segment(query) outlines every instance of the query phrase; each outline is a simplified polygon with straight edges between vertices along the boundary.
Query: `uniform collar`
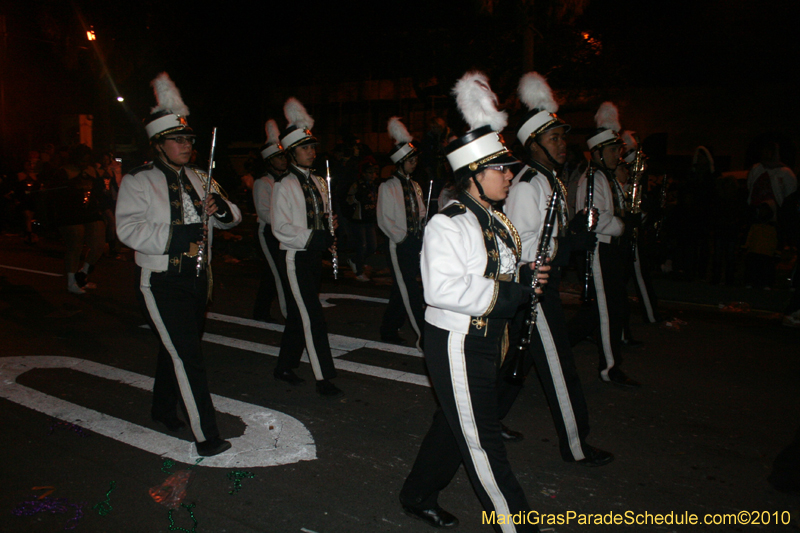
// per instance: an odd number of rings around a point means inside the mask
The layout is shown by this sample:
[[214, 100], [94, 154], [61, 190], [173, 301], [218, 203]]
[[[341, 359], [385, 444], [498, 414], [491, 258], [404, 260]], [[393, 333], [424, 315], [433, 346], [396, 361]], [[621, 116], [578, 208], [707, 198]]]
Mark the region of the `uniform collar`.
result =
[[178, 170], [176, 170], [171, 166], [165, 162], [163, 160], [161, 157], [156, 157], [154, 160], [154, 165], [160, 170], [165, 173], [169, 172], [169, 173], [177, 175], [185, 174], [184, 170], [185, 166], [182, 167]]

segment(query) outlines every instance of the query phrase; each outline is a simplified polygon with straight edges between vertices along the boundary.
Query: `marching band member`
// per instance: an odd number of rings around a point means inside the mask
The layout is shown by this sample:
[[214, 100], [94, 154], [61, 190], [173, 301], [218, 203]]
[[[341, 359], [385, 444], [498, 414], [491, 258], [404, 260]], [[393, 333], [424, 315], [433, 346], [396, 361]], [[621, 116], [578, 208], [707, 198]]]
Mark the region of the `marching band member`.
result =
[[[519, 98], [530, 110], [523, 118], [517, 133], [518, 138], [527, 151], [528, 163], [515, 175], [506, 204], [506, 213], [519, 232], [522, 245], [522, 261], [535, 262], [549, 202], [554, 190], [559, 192], [557, 207], [557, 229], [549, 248], [551, 252], [550, 275], [539, 302], [536, 328], [525, 363], [526, 370], [535, 364], [548, 400], [559, 438], [561, 455], [565, 461], [591, 466], [600, 466], [613, 461], [613, 455], [586, 444], [589, 427], [588, 410], [574, 360], [559, 292], [560, 273], [558, 267], [567, 265], [571, 251], [586, 250], [594, 246], [597, 239], [593, 233], [587, 231], [585, 222], [577, 233], [568, 232], [567, 190], [557, 174], [566, 161], [566, 135], [571, 127], [555, 115], [558, 105], [546, 80], [536, 72], [524, 75], [519, 84]], [[504, 381], [501, 386], [500, 417], [503, 418], [521, 389]], [[521, 308], [514, 321], [516, 328], [510, 328], [510, 350], [515, 350], [524, 329], [523, 323], [530, 314], [528, 308]], [[516, 432], [506, 431], [504, 435], [515, 436]]]
[[[603, 102], [595, 116], [597, 130], [587, 141], [594, 169], [594, 205], [599, 214], [595, 231], [598, 240], [591, 267], [595, 299], [593, 303], [583, 307], [568, 325], [571, 345], [576, 345], [599, 327], [600, 331], [600, 380], [630, 388], [641, 386], [638, 382], [625, 375], [620, 368], [623, 330], [628, 304], [625, 282], [630, 249], [626, 234], [641, 219], [640, 215], [625, 214], [625, 195], [614, 176], [620, 161], [622, 141], [618, 133], [620, 129], [617, 107], [611, 102]], [[585, 205], [587, 186], [587, 172], [583, 173], [578, 185], [575, 208]]]
[[388, 133], [395, 140], [396, 146], [389, 155], [396, 168], [391, 177], [379, 187], [377, 207], [377, 224], [389, 240], [392, 276], [394, 282], [381, 326], [381, 340], [401, 344], [403, 340], [398, 333], [407, 316], [418, 338], [416, 345], [418, 349], [422, 349], [424, 305], [421, 288], [417, 280], [420, 270], [419, 256], [422, 244], [423, 229], [427, 214], [421, 187], [410, 178], [418, 163], [417, 148], [411, 143], [413, 139], [398, 117], [392, 117], [388, 124]]
[[[483, 73], [471, 72], [464, 75], [454, 88], [459, 108], [472, 130], [447, 146], [446, 155], [454, 171], [458, 193], [457, 199], [432, 218], [427, 227], [422, 249], [421, 268], [425, 299], [428, 305], [425, 315], [425, 357], [430, 377], [440, 405], [399, 497], [405, 513], [436, 527], [455, 527], [459, 520], [438, 505], [438, 494], [451, 481], [462, 460], [485, 511], [504, 515], [529, 512], [530, 507], [507, 459], [498, 418], [497, 371], [503, 354], [508, 321], [528, 298], [531, 288], [517, 282], [520, 257], [520, 240], [514, 225], [495, 207], [506, 198], [512, 175], [509, 165], [519, 164], [504, 145], [498, 133], [507, 123], [507, 113], [496, 111], [496, 98]], [[539, 531], [533, 524], [494, 524], [496, 532]]]
[[[651, 324], [658, 323], [658, 314], [656, 308], [657, 302], [650, 278], [649, 268], [643, 268], [640, 251], [644, 235], [641, 231], [638, 235], [632, 234], [632, 238], [636, 237], [637, 242], [633, 243], [633, 253], [631, 258], [633, 267], [632, 272], [636, 282], [636, 286], [642, 304], [644, 308], [646, 320]], [[632, 192], [628, 196], [632, 198], [633, 181], [638, 177], [631, 174], [631, 168], [635, 161], [640, 147], [633, 131], [627, 130], [621, 134], [624, 145], [622, 163], [617, 167], [616, 177], [623, 187]], [[643, 196], [647, 194], [648, 181], [646, 175], [641, 177], [642, 181], [639, 185], [642, 189], [640, 193]], [[627, 335], [626, 339], [631, 340]], [[630, 210], [634, 207], [630, 206]]]
[[[241, 222], [240, 210], [219, 193], [219, 189], [214, 182], [204, 208], [202, 200], [209, 177], [203, 172], [188, 166], [195, 137], [185, 118], [189, 113], [177, 89], [165, 72], [152, 81], [158, 104], [150, 116], [146, 130], [157, 156], [153, 162], [132, 171], [122, 179], [116, 209], [117, 232], [120, 240], [135, 251], [138, 276], [137, 296], [160, 342], [153, 393], [152, 418], [175, 432], [186, 426], [177, 416], [177, 404], [181, 404], [195, 438], [197, 453], [202, 456], [216, 455], [230, 448], [230, 443], [220, 438], [208, 385], [201, 347], [205, 311], [210, 290], [210, 259], [214, 228], [229, 229]], [[205, 261], [198, 261], [198, 248], [204, 239], [203, 208], [209, 215], [207, 230], [208, 248], [203, 257]]]
[[254, 308], [254, 319], [266, 321], [270, 319], [272, 302], [277, 296], [281, 313], [285, 320], [287, 315], [285, 298], [279, 269], [280, 261], [280, 244], [272, 232], [270, 210], [271, 200], [274, 186], [287, 172], [288, 162], [283, 149], [280, 144], [278, 127], [275, 121], [271, 119], [266, 124], [267, 141], [260, 151], [266, 166], [265, 172], [253, 185], [253, 191], [254, 202], [258, 216], [258, 240], [268, 265], [269, 272], [265, 272], [259, 287]]
[[318, 142], [311, 132], [314, 122], [298, 99], [291, 98], [285, 103], [284, 112], [289, 125], [281, 138], [281, 144], [290, 159], [287, 175], [274, 185], [270, 214], [273, 234], [280, 243], [284, 289], [287, 296], [287, 317], [277, 364], [274, 373], [274, 378], [296, 385], [305, 381], [294, 373], [299, 364], [304, 349], [306, 348], [316, 381], [316, 390], [320, 395], [332, 397], [344, 393], [330, 381], [336, 374], [328, 338], [327, 327], [319, 298], [322, 270], [322, 254], [336, 244], [329, 230], [332, 223], [336, 229], [336, 219], [334, 215], [326, 222], [326, 215], [329, 211], [326, 181], [312, 172]]

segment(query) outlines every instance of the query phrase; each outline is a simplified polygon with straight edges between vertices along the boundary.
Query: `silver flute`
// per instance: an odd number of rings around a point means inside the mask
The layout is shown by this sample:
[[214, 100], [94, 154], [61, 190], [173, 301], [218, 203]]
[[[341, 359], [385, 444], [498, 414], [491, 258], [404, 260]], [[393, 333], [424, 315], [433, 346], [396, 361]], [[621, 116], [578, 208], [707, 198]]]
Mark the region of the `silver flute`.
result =
[[217, 133], [217, 129], [215, 126], [213, 129], [207, 177], [207, 181], [204, 188], [202, 225], [203, 233], [203, 238], [198, 249], [196, 264], [196, 276], [199, 277], [205, 260], [206, 252], [208, 245], [208, 227], [209, 218], [207, 206], [208, 197], [212, 186], [212, 177], [214, 165], [214, 157]]
[[430, 217], [430, 205], [432, 193], [433, 185], [433, 179], [431, 179], [429, 184], [428, 199], [427, 197], [426, 208], [426, 221], [431, 218]]
[[327, 195], [327, 199], [328, 207], [327, 211], [328, 215], [328, 223], [330, 231], [330, 235], [335, 238], [331, 247], [333, 272], [334, 279], [338, 281], [338, 254], [336, 244], [335, 230], [333, 224], [333, 211], [332, 202], [331, 179], [329, 164], [329, 160], [326, 158], [326, 173]]
[[[592, 231], [596, 228], [598, 220], [595, 214], [594, 203], [595, 169], [590, 160], [586, 173], [586, 202], [587, 230]], [[590, 301], [589, 293], [592, 276], [592, 270], [594, 259], [594, 248], [586, 251], [586, 267], [584, 279], [584, 290], [583, 301]]]

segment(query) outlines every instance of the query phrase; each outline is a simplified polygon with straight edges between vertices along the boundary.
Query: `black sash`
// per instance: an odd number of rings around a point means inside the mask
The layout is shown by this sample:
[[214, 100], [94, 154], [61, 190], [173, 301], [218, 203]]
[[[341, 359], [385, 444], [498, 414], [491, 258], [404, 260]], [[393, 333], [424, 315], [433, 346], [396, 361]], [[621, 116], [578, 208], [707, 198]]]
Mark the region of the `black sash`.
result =
[[[166, 179], [168, 188], [168, 196], [170, 204], [170, 217], [171, 225], [182, 225], [184, 222], [183, 201], [181, 190], [185, 191], [189, 196], [196, 210], [197, 215], [202, 219], [202, 201], [186, 175], [184, 167], [178, 172], [164, 163], [159, 158], [154, 161], [156, 167], [161, 170]], [[168, 265], [168, 272], [173, 273], [177, 273], [181, 272], [181, 261], [185, 256], [181, 254], [169, 256]]]
[[422, 197], [422, 191], [418, 184], [408, 177], [403, 177], [398, 173], [393, 174], [398, 178], [401, 184], [403, 193], [406, 216], [407, 228], [407, 234], [421, 238], [422, 226], [420, 222], [419, 206], [419, 202]]
[[[489, 279], [497, 280], [500, 275], [500, 255], [496, 239], [500, 238], [507, 247], [512, 250], [518, 263], [520, 257], [521, 249], [521, 242], [518, 234], [513, 225], [501, 211], [489, 211], [468, 193], [463, 192], [458, 194], [458, 200], [477, 217], [481, 227], [487, 254], [487, 261], [484, 276]], [[487, 336], [488, 332], [490, 319], [483, 317], [471, 317], [469, 335]], [[504, 328], [506, 321], [502, 320]], [[490, 309], [495, 306], [491, 304]]]
[[306, 205], [307, 227], [312, 230], [325, 229], [324, 220], [324, 205], [321, 192], [314, 183], [318, 178], [309, 173], [308, 177], [301, 171], [290, 164], [289, 171], [296, 176], [301, 186]]

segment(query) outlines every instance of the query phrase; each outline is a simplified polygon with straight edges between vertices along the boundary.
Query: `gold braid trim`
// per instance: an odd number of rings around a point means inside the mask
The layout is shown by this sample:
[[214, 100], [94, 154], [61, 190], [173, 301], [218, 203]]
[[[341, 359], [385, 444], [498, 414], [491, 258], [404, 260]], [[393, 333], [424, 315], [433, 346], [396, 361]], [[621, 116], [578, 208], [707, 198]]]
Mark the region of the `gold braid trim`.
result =
[[494, 290], [492, 300], [489, 306], [485, 312], [480, 316], [486, 316], [491, 313], [493, 309], [496, 304], [499, 292], [499, 286], [500, 286], [498, 281], [494, 281]]
[[[230, 199], [226, 192], [217, 181], [212, 178], [211, 180], [212, 186], [211, 191], [220, 195], [224, 200]], [[205, 192], [209, 179], [208, 174], [204, 171], [196, 168], [191, 169], [200, 177], [203, 184], [203, 189]]]
[[468, 166], [469, 169], [474, 172], [479, 168], [479, 166], [489, 162], [490, 161], [501, 155], [509, 153], [509, 149], [504, 149], [480, 160], [470, 163]]
[[518, 263], [521, 255], [521, 239], [517, 230], [513, 224], [502, 211], [497, 210], [493, 210], [492, 213], [507, 227], [515, 245], [515, 250], [513, 250], [516, 259]]

